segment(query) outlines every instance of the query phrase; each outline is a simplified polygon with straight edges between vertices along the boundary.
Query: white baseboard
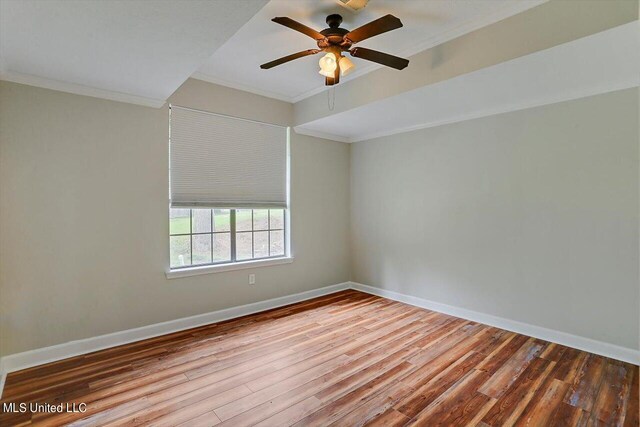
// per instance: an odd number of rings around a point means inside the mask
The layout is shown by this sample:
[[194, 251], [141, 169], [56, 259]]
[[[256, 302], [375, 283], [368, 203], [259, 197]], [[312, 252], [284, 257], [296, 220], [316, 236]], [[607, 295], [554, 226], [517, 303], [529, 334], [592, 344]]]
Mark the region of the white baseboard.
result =
[[6, 382], [6, 377], [8, 373], [4, 367], [4, 364], [2, 358], [0, 358], [0, 400], [2, 397], [2, 393], [4, 388], [5, 380]]
[[0, 399], [8, 373], [116, 346], [239, 317], [279, 307], [348, 289], [353, 289], [416, 306], [526, 335], [634, 364], [640, 364], [640, 351], [533, 325], [428, 300], [354, 282], [346, 282], [334, 285], [286, 296], [174, 320], [99, 336], [70, 342], [10, 355], [0, 358]]
[[108, 334], [46, 347], [9, 355], [0, 358], [0, 398], [1, 398], [7, 373], [13, 372], [47, 363], [137, 341], [235, 318], [275, 308], [333, 293], [350, 288], [350, 282], [342, 283], [308, 291], [211, 312]]
[[475, 311], [436, 302], [384, 289], [353, 282], [351, 282], [351, 288], [357, 290], [423, 308], [484, 324], [506, 330], [560, 344], [581, 350], [638, 365], [640, 364], [640, 351], [611, 344], [559, 331]]

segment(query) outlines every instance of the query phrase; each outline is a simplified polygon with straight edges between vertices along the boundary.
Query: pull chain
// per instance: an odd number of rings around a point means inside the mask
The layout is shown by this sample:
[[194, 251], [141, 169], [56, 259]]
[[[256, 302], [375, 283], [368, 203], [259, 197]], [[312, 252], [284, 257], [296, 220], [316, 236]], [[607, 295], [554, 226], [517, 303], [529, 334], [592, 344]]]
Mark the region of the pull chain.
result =
[[335, 85], [334, 85], [327, 91], [327, 95], [328, 107], [329, 111], [333, 111], [335, 106]]

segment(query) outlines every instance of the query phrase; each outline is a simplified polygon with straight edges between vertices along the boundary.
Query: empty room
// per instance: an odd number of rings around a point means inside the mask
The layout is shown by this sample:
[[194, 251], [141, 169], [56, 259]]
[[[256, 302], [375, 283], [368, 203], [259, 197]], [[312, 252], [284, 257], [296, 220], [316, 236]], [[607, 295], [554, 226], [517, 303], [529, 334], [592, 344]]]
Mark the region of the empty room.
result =
[[640, 25], [638, 0], [0, 0], [0, 426], [474, 426], [640, 426]]

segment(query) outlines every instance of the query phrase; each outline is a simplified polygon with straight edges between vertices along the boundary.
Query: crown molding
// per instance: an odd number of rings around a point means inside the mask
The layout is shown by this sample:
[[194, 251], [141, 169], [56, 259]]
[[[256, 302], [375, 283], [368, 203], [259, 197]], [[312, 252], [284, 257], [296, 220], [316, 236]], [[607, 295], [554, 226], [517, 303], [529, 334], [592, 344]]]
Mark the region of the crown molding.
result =
[[290, 103], [293, 103], [293, 98], [290, 97], [281, 93], [264, 90], [248, 85], [241, 84], [229, 81], [205, 74], [201, 72], [196, 72], [189, 77], [191, 78], [222, 86], [247, 92], [266, 97]]
[[353, 142], [351, 138], [324, 132], [298, 127], [294, 127], [295, 134], [299, 134], [329, 140], [346, 143], [350, 143]]
[[592, 96], [602, 95], [607, 93], [639, 87], [636, 80], [624, 81], [612, 86], [588, 88], [588, 90], [578, 91], [568, 94], [556, 94], [553, 96], [535, 101], [516, 103], [506, 106], [481, 110], [466, 114], [456, 115], [443, 120], [439, 120], [395, 129], [387, 131], [349, 136], [336, 135], [302, 127], [304, 124], [294, 128], [296, 133], [331, 140], [348, 143], [352, 143], [366, 141], [415, 131], [440, 126], [497, 115], [581, 99]]
[[524, 110], [532, 108], [542, 107], [546, 105], [557, 104], [561, 103], [617, 91], [638, 87], [638, 83], [635, 79], [618, 83], [612, 86], [588, 88], [588, 90], [578, 91], [568, 94], [556, 94], [550, 97], [530, 102], [521, 102], [497, 108], [489, 108], [465, 114], [457, 115], [441, 120], [418, 124], [413, 126], [408, 126], [382, 132], [375, 132], [350, 136], [336, 135], [311, 129], [306, 129], [301, 125], [293, 128], [297, 134], [310, 136], [342, 142], [350, 143], [366, 141], [435, 127], [449, 125], [455, 123]]
[[69, 93], [114, 101], [127, 103], [156, 108], [160, 108], [165, 104], [166, 100], [148, 98], [119, 92], [95, 88], [87, 86], [70, 83], [44, 78], [37, 76], [9, 71], [2, 71], [0, 74], [0, 80], [53, 90]]
[[351, 137], [345, 137], [351, 142], [357, 142], [366, 141], [389, 136], [440, 126], [497, 115], [561, 103], [604, 94], [638, 87], [638, 82], [634, 81], [623, 82], [614, 86], [589, 88], [589, 90], [579, 91], [569, 94], [560, 94], [540, 100], [529, 102], [515, 103], [507, 106], [482, 110], [467, 114], [455, 116], [442, 120], [431, 122], [400, 128], [389, 131], [358, 135]]

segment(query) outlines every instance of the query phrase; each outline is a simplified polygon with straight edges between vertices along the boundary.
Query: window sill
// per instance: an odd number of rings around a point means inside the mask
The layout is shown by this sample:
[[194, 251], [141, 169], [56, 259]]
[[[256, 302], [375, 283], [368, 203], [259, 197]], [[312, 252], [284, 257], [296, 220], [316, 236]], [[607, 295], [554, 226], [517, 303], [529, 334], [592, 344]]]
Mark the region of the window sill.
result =
[[276, 258], [257, 260], [252, 260], [227, 264], [213, 265], [209, 265], [196, 267], [176, 269], [167, 271], [166, 274], [167, 279], [172, 279], [207, 274], [217, 273], [237, 270], [264, 267], [292, 263], [294, 259], [293, 257], [279, 257], [281, 258]]

